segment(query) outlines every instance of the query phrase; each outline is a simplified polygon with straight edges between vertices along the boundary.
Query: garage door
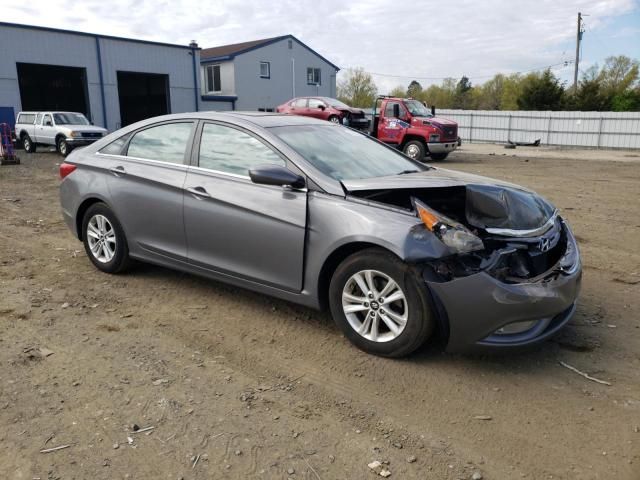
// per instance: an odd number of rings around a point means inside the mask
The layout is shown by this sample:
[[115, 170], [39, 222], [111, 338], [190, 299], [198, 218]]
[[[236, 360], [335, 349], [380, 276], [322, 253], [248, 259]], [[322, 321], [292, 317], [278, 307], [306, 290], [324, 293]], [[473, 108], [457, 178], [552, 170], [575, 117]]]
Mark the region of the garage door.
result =
[[121, 127], [152, 117], [169, 113], [169, 88], [168, 75], [119, 71], [117, 75], [121, 122]]
[[79, 112], [90, 118], [87, 97], [87, 84], [85, 68], [41, 64], [17, 63], [17, 70], [22, 109], [26, 111], [42, 111], [53, 110]]

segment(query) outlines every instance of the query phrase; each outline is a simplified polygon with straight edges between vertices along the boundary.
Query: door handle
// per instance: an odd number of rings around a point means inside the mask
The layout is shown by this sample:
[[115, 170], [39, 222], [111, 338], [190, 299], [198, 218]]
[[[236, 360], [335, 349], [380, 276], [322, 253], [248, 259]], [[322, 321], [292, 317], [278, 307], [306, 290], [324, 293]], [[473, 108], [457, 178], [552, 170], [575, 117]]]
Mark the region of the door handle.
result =
[[210, 194], [206, 191], [206, 189], [200, 186], [196, 187], [191, 187], [186, 189], [186, 191], [196, 196], [196, 197], [205, 198], [210, 198]]
[[124, 167], [120, 166], [116, 166], [118, 167], [110, 168], [109, 170], [111, 173], [117, 176], [126, 174]]

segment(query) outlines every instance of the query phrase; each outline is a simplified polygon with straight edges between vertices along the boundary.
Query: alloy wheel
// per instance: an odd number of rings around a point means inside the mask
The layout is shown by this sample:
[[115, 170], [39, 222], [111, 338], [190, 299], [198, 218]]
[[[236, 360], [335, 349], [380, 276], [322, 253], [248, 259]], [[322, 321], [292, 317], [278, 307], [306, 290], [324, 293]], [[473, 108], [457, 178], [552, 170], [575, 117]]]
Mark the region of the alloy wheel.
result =
[[86, 231], [88, 244], [91, 252], [95, 259], [102, 263], [109, 263], [113, 258], [116, 251], [116, 236], [115, 231], [112, 225], [106, 217], [97, 213], [88, 222]]
[[345, 316], [351, 327], [360, 335], [368, 340], [376, 342], [387, 342], [393, 340], [399, 336], [405, 328], [408, 317], [408, 304], [405, 294], [398, 284], [389, 276], [379, 271], [373, 270], [364, 270], [353, 274], [345, 284], [342, 294], [342, 305]]

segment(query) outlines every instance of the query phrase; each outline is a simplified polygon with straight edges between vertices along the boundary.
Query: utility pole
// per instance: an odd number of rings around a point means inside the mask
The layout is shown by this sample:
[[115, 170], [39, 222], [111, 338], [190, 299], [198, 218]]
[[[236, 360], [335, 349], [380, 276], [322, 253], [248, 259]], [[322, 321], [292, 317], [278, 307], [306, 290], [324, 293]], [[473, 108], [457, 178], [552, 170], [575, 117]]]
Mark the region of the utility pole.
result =
[[578, 12], [577, 22], [576, 45], [576, 51], [574, 71], [574, 75], [573, 90], [576, 91], [578, 82], [579, 61], [580, 51], [580, 43], [582, 39], [582, 35], [583, 31], [582, 26], [582, 16], [581, 12]]

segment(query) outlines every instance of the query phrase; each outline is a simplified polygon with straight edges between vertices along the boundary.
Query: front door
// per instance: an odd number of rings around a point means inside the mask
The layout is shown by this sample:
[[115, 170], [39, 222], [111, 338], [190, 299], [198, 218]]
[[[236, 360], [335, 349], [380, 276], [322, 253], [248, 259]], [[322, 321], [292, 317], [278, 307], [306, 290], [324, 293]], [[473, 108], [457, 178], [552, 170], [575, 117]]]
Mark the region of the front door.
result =
[[198, 165], [189, 168], [185, 185], [184, 210], [189, 262], [201, 268], [292, 291], [300, 291], [302, 287], [303, 261], [306, 220], [306, 192], [252, 183], [247, 170], [259, 165], [272, 164], [287, 166], [287, 161], [263, 140], [242, 129], [222, 123], [203, 123], [197, 156]]
[[193, 121], [181, 121], [154, 125], [135, 132], [120, 152], [116, 141], [101, 150], [101, 165], [108, 170], [108, 184], [111, 204], [126, 234], [130, 250], [133, 254], [148, 258], [186, 262], [186, 243], [183, 220], [183, 189], [187, 170], [186, 159], [190, 154], [190, 143], [195, 129]]
[[398, 118], [393, 115], [394, 105], [399, 105], [400, 117], [404, 117], [405, 113], [402, 103], [389, 101], [387, 102], [381, 119], [380, 120], [378, 130], [378, 139], [384, 142], [389, 143], [398, 144], [403, 135], [403, 131], [410, 125]]
[[308, 100], [308, 115], [315, 118], [321, 119], [325, 119], [325, 115], [326, 105], [322, 100], [312, 98]]
[[53, 120], [51, 114], [44, 114], [40, 124], [36, 126], [36, 143], [47, 144], [51, 145], [55, 144], [55, 129], [53, 125]]

